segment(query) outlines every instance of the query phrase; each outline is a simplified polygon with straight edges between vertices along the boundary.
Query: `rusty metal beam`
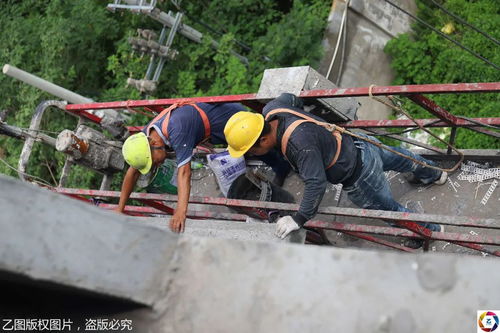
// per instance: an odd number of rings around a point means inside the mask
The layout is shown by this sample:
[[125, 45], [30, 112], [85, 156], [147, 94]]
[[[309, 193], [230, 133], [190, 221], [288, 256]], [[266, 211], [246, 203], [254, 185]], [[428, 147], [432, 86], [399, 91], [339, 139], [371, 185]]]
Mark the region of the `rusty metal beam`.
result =
[[[396, 119], [394, 120], [357, 120], [342, 124], [343, 127], [350, 128], [407, 128], [416, 126], [412, 120], [406, 119]], [[449, 127], [451, 126], [447, 123], [438, 119], [416, 119], [417, 122], [424, 127]], [[500, 117], [492, 117], [488, 118], [470, 118], [473, 120], [487, 125], [500, 126]], [[460, 127], [479, 127], [480, 125], [458, 117], [457, 123], [453, 126]]]
[[[462, 216], [455, 216], [428, 214], [423, 214], [364, 209], [339, 207], [319, 207], [318, 214], [346, 216], [351, 216], [363, 218], [371, 218], [396, 221], [428, 222], [448, 225], [478, 228], [500, 229], [500, 220], [491, 218], [482, 218]], [[190, 203], [214, 205], [220, 205], [230, 207], [244, 207], [268, 209], [297, 211], [300, 205], [282, 203], [232, 199], [216, 197], [200, 197], [192, 196], [189, 201]], [[54, 191], [64, 194], [69, 194], [119, 198], [120, 192], [115, 191], [106, 191], [79, 189], [63, 188], [53, 188]], [[177, 196], [164, 194], [141, 193], [135, 192], [130, 195], [130, 199], [146, 199], [175, 202], [177, 201]]]
[[[347, 224], [338, 222], [308, 221], [305, 226], [311, 228], [334, 230], [347, 233], [353, 236], [403, 251], [409, 252], [397, 244], [369, 236], [365, 234], [376, 234], [390, 236], [418, 238], [423, 238], [429, 240], [445, 241], [500, 257], [500, 251], [490, 250], [486, 248], [481, 244], [500, 246], [500, 236], [483, 236], [467, 234], [432, 232], [414, 222], [429, 222], [476, 227], [499, 229], [498, 220], [436, 215], [391, 212], [349, 208], [329, 207], [320, 209], [320, 213], [327, 214], [334, 212], [334, 215], [353, 216], [363, 218], [376, 218], [393, 221], [406, 229], [356, 224]], [[295, 210], [299, 207], [294, 204], [288, 204], [219, 198], [203, 197], [196, 198], [190, 202], [209, 204], [224, 204], [228, 206], [268, 208], [274, 209]], [[59, 188], [55, 191], [71, 196], [75, 196], [79, 199], [90, 201], [80, 196], [87, 195], [94, 195], [104, 197], [119, 197], [119, 192]], [[156, 200], [175, 199], [175, 196], [143, 193], [132, 193], [131, 198], [156, 202]], [[462, 220], [457, 223], [450, 223], [449, 219]], [[212, 213], [207, 213], [206, 217]]]
[[455, 125], [458, 123], [459, 119], [443, 108], [438, 105], [433, 101], [422, 95], [416, 94], [418, 95], [412, 95], [406, 96], [415, 103], [433, 114], [446, 123], [450, 125]]
[[[343, 127], [348, 128], [389, 128], [404, 128], [415, 127], [415, 123], [408, 119], [400, 119], [396, 120], [357, 120], [342, 124]], [[443, 127], [450, 127], [450, 125], [438, 119], [418, 119], [417, 122], [425, 127], [434, 127], [438, 128]], [[483, 123], [487, 125], [500, 126], [500, 117], [496, 118], [489, 117], [491, 118], [470, 118], [473, 120]], [[457, 125], [453, 125], [456, 127], [461, 127], [474, 128], [482, 126], [464, 119], [459, 119]], [[144, 126], [130, 126], [126, 128], [132, 133], [138, 132], [142, 130]]]
[[[236, 221], [243, 222], [247, 220], [247, 216], [243, 214], [239, 214], [219, 212], [203, 211], [188, 210], [186, 215], [188, 218], [201, 219], [214, 219]], [[140, 214], [141, 216], [156, 215], [172, 215], [160, 210], [152, 207], [140, 206], [130, 206], [126, 205], [124, 209], [124, 213], [128, 215], [133, 214]], [[99, 204], [98, 206], [102, 208], [110, 210], [114, 210], [119, 205], [111, 204]]]
[[388, 247], [401, 251], [411, 253], [417, 252], [413, 249], [388, 241], [387, 241], [383, 239], [362, 233], [346, 231], [343, 231], [344, 234], [347, 234], [351, 236], [365, 240], [382, 245]]
[[[409, 230], [391, 227], [374, 226], [357, 224], [350, 224], [338, 222], [330, 222], [313, 220], [306, 223], [305, 226], [309, 227], [320, 228], [329, 230], [333, 230], [345, 233], [361, 233], [410, 238], [419, 238], [424, 239], [422, 236]], [[500, 236], [485, 236], [455, 233], [451, 233], [431, 232], [431, 239], [435, 241], [444, 241], [483, 252], [491, 254], [496, 256], [500, 256], [500, 251], [494, 250], [490, 250], [481, 245], [482, 244], [500, 246]], [[394, 247], [389, 244], [385, 246]], [[384, 245], [386, 244], [378, 243]]]
[[[390, 138], [391, 138], [404, 142], [411, 144], [415, 146], [423, 148], [436, 152], [440, 154], [445, 154], [442, 149], [423, 143], [400, 135], [392, 134], [388, 134], [384, 136]], [[367, 128], [365, 130], [374, 134], [381, 134], [381, 131], [375, 129]]]
[[[154, 100], [136, 100], [100, 103], [70, 104], [65, 107], [69, 110], [121, 109], [135, 107], [147, 107], [152, 108], [160, 106], [167, 106], [177, 102], [189, 101], [210, 103], [233, 102], [252, 102], [257, 101], [256, 94], [242, 94], [238, 95], [214, 96], [183, 98], [160, 99]], [[410, 85], [392, 86], [376, 86], [372, 88], [372, 96], [401, 95], [451, 93], [467, 93], [490, 92], [496, 92], [500, 91], [500, 82], [493, 82], [489, 83], [475, 83], [441, 84]], [[331, 98], [352, 97], [369, 96], [369, 87], [360, 87], [358, 88], [343, 88], [303, 91], [299, 96], [303, 98]]]
[[136, 200], [149, 206], [157, 209], [169, 214], [173, 215], [174, 213], [174, 209], [168, 206], [167, 206], [160, 202], [155, 200], [145, 199], [136, 199]]

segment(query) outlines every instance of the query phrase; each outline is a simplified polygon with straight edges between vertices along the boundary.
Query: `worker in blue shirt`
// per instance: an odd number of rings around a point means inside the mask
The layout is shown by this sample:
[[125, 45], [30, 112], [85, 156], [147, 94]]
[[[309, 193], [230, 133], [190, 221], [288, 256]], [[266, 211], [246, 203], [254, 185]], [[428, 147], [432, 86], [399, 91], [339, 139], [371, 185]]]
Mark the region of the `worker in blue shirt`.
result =
[[[123, 180], [119, 203], [116, 211], [123, 212], [127, 201], [140, 175], [149, 173], [153, 166], [157, 167], [163, 163], [167, 156], [167, 151], [171, 150], [175, 152], [178, 171], [177, 179], [178, 197], [177, 207], [170, 221], [170, 229], [175, 232], [183, 232], [184, 228], [190, 192], [191, 170], [191, 160], [194, 147], [206, 141], [212, 144], [227, 144], [223, 131], [225, 125], [229, 118], [238, 112], [245, 109], [243, 105], [236, 103], [209, 104], [205, 103], [187, 103], [175, 104], [163, 111], [145, 126], [142, 132], [130, 136], [125, 142], [122, 149], [125, 160], [130, 166]], [[262, 159], [271, 166], [279, 178], [284, 178], [289, 171], [289, 167], [286, 161], [282, 160], [278, 153], [271, 152]]]
[[[315, 215], [322, 200], [328, 182], [335, 184], [341, 183], [351, 201], [362, 208], [407, 212], [412, 211], [393, 200], [389, 185], [383, 171], [394, 170], [401, 172], [412, 172], [416, 178], [425, 184], [444, 184], [448, 173], [419, 165], [405, 158], [364, 141], [336, 131], [332, 132], [318, 124], [325, 121], [301, 109], [302, 101], [294, 95], [285, 93], [265, 106], [262, 115], [248, 112], [241, 112], [233, 116], [227, 123], [224, 131], [231, 156], [238, 157], [248, 152], [258, 156], [277, 148], [303, 180], [305, 184], [304, 194], [298, 211], [292, 216], [284, 216], [277, 221], [276, 235], [284, 239], [290, 232], [300, 228]], [[390, 148], [430, 165], [435, 164], [407, 150], [397, 147]], [[443, 231], [442, 227], [437, 224], [419, 223], [432, 231]], [[422, 242], [418, 242], [411, 247], [420, 247]], [[376, 138], [365, 136], [371, 140], [378, 141]]]

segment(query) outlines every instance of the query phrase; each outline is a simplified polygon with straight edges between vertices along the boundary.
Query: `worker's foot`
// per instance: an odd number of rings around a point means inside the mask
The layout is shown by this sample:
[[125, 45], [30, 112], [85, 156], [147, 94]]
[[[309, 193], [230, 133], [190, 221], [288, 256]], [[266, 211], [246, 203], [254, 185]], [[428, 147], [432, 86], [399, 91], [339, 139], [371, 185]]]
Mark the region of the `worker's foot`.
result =
[[438, 185], [442, 185], [446, 183], [448, 177], [448, 173], [444, 171], [443, 170], [439, 178], [435, 181], [434, 180], [434, 184]]
[[404, 176], [408, 183], [415, 185], [419, 185], [423, 184], [421, 180], [414, 175], [414, 174], [411, 173]]
[[[424, 239], [412, 238], [407, 238], [402, 241], [402, 245], [409, 248], [416, 249], [423, 247], [424, 243]], [[444, 227], [443, 225], [435, 224], [430, 224], [427, 228], [434, 232], [444, 232]], [[431, 243], [435, 240], [431, 239], [430, 242]]]
[[423, 247], [424, 242], [422, 239], [410, 238], [406, 238], [402, 241], [401, 245], [413, 249], [418, 249]]

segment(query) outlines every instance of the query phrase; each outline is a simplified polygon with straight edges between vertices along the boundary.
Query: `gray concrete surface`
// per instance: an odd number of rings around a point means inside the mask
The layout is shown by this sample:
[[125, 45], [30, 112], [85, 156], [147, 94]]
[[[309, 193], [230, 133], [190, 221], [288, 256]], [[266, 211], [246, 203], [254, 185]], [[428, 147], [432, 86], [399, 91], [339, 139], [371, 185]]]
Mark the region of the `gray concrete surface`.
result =
[[122, 317], [133, 318], [140, 332], [373, 332], [395, 333], [440, 332], [469, 332], [475, 329], [477, 309], [495, 308], [500, 292], [500, 286], [496, 281], [500, 266], [497, 260], [472, 257], [459, 258], [433, 254], [412, 255], [292, 245], [264, 244], [185, 237], [181, 241], [178, 255], [173, 265], [177, 273], [169, 288], [169, 296], [156, 309], [157, 323], [145, 317], [145, 311], [124, 313]]
[[134, 301], [142, 304], [151, 305], [162, 295], [157, 292], [168, 282], [167, 266], [174, 251], [178, 236], [162, 229], [133, 223], [133, 218], [107, 211], [12, 178], [0, 175], [0, 270], [23, 275], [38, 281], [48, 281]]
[[[383, 49], [388, 41], [399, 34], [410, 31], [411, 18], [382, 0], [351, 0], [347, 15], [347, 33], [343, 67], [339, 87], [366, 87], [372, 84], [379, 85], [391, 85], [394, 77], [390, 64], [391, 60], [389, 56], [384, 53]], [[318, 72], [326, 76], [333, 55], [340, 29], [342, 16], [345, 6], [345, 1], [339, 0], [334, 0], [323, 42], [325, 54], [318, 68]], [[358, 111], [358, 119], [387, 119], [392, 111], [382, 104], [369, 98], [358, 98], [362, 105]], [[339, 76], [340, 61], [342, 53], [342, 41], [332, 70], [329, 78], [334, 84]], [[394, 2], [411, 13], [415, 13], [416, 8], [414, 0], [395, 0]]]
[[[186, 219], [185, 234], [194, 236], [245, 241], [275, 242], [294, 243], [304, 244], [306, 231], [303, 229], [293, 232], [290, 236], [283, 240], [275, 236], [276, 224], [272, 224], [263, 222], [239, 222], [211, 220], [200, 220]], [[136, 218], [137, 223], [156, 226], [168, 231], [168, 218], [163, 217], [161, 218]]]
[[[447, 256], [434, 253], [415, 255], [324, 247], [218, 239], [188, 235], [176, 236], [151, 222], [142, 222], [88, 205], [10, 178], [1, 176], [0, 209], [2, 213], [0, 221], [0, 286], [6, 288], [14, 283], [33, 285], [48, 292], [35, 301], [40, 307], [29, 313], [23, 306], [8, 309], [14, 318], [30, 318], [50, 307], [57, 307], [57, 302], [68, 304], [80, 302], [79, 290], [87, 290], [99, 295], [112, 296], [148, 306], [144, 308], [133, 310], [117, 306], [108, 299], [97, 299], [86, 308], [62, 306], [56, 316], [75, 318], [75, 327], [86, 318], [131, 319], [134, 332], [331, 332], [369, 331], [374, 332], [469, 332], [475, 325], [476, 309], [495, 309], [500, 293], [500, 286], [497, 282], [500, 265], [498, 260], [469, 256]], [[64, 296], [52, 298], [53, 287], [47, 284], [67, 287]], [[26, 302], [34, 302], [29, 294], [22, 294]], [[4, 273], [13, 273], [10, 279], [4, 280]]]
[[[294, 67], [267, 69], [264, 72], [263, 77], [256, 97], [262, 102], [267, 102], [285, 92], [291, 93], [297, 95], [304, 90], [331, 89], [338, 87], [315, 70], [309, 66], [298, 66]], [[321, 98], [314, 101], [318, 110], [311, 110], [311, 112], [321, 116], [330, 122], [346, 121], [356, 119], [356, 113], [359, 107], [358, 101], [354, 98], [350, 97], [344, 98]], [[304, 101], [310, 104], [311, 100]]]

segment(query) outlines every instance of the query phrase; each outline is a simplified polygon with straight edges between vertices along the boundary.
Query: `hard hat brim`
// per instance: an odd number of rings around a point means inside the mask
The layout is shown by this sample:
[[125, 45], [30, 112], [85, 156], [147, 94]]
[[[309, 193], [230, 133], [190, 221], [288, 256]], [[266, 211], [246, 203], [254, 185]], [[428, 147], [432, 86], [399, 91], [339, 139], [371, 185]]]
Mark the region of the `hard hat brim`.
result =
[[248, 150], [248, 149], [244, 151], [238, 150], [235, 149], [230, 146], [228, 146], [228, 151], [231, 157], [236, 158], [238, 158], [244, 155]]
[[145, 167], [140, 169], [138, 169], [140, 173], [144, 175], [148, 173], [151, 169], [152, 165], [152, 160], [151, 151], [149, 151], [149, 158], [147, 159], [147, 163]]

